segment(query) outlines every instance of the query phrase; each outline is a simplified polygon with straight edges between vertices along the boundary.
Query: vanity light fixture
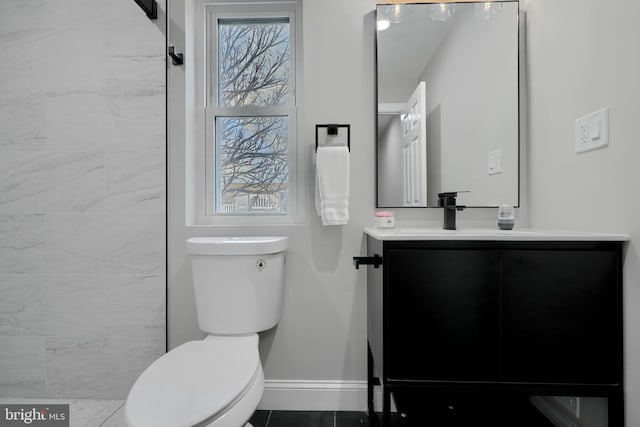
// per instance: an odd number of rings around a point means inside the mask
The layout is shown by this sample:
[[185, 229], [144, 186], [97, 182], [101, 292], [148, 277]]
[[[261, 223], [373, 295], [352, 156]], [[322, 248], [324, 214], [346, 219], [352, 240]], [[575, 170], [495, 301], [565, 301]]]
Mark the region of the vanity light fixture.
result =
[[439, 4], [434, 4], [430, 6], [429, 15], [430, 19], [434, 21], [438, 21], [440, 22], [445, 21], [449, 19], [454, 15], [455, 11], [455, 4], [449, 3], [437, 3]]
[[485, 2], [483, 3], [479, 3], [475, 4], [474, 11], [474, 16], [479, 19], [490, 19], [494, 16], [501, 10], [502, 6], [501, 2]]

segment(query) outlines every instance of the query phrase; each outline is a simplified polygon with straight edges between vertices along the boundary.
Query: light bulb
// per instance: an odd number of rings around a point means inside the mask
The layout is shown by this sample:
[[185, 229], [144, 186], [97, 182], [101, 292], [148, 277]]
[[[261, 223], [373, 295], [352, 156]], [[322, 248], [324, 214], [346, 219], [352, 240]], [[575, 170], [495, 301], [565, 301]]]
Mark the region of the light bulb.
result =
[[389, 28], [390, 24], [390, 21], [386, 19], [379, 19], [377, 22], [377, 31], [383, 31]]
[[455, 4], [438, 3], [440, 4], [434, 4], [430, 6], [429, 16], [431, 20], [436, 21], [441, 21], [439, 22], [445, 21], [452, 17], [455, 12]]
[[408, 17], [411, 13], [410, 6], [402, 4], [395, 4], [390, 6], [389, 11], [387, 17], [391, 23], [400, 23]]
[[498, 2], [486, 2], [480, 3], [475, 4], [474, 10], [474, 14], [476, 18], [481, 19], [489, 19], [496, 15], [502, 8], [502, 4]]

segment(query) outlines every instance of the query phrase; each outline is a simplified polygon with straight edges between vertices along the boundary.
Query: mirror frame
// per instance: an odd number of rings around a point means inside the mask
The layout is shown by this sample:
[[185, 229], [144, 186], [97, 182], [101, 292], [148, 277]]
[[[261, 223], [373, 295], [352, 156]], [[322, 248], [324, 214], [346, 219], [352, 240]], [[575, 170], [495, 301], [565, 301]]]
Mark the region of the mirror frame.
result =
[[[517, 203], [514, 208], [521, 208], [521, 189], [522, 177], [521, 158], [522, 154], [523, 128], [522, 107], [524, 86], [522, 73], [524, 69], [522, 62], [524, 58], [524, 15], [519, 6], [519, 0], [489, 0], [485, 1], [473, 0], [408, 0], [390, 0], [386, 3], [377, 3], [374, 12], [374, 82], [375, 114], [374, 124], [375, 128], [375, 189], [376, 209], [417, 209], [440, 208], [436, 206], [379, 206], [379, 152], [378, 148], [379, 144], [378, 132], [379, 120], [378, 72], [378, 36], [377, 23], [379, 6], [388, 6], [394, 4], [428, 4], [451, 3], [485, 3], [489, 2], [502, 3], [517, 3], [517, 29], [516, 40], [518, 52], [517, 57], [517, 80], [518, 84], [517, 91], [517, 121], [518, 137], [516, 142], [517, 146]], [[499, 205], [466, 205], [465, 208], [497, 208]]]

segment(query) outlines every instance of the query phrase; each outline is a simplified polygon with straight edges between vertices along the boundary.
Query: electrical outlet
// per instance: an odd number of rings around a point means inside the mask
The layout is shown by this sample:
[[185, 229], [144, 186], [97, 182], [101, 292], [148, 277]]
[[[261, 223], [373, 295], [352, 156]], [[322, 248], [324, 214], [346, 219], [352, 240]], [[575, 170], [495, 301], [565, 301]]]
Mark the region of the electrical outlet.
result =
[[575, 121], [575, 149], [576, 153], [581, 153], [608, 146], [608, 110], [606, 108], [580, 118]]
[[579, 120], [576, 126], [576, 134], [577, 144], [582, 147], [588, 142], [589, 134], [589, 127], [587, 121], [583, 120]]

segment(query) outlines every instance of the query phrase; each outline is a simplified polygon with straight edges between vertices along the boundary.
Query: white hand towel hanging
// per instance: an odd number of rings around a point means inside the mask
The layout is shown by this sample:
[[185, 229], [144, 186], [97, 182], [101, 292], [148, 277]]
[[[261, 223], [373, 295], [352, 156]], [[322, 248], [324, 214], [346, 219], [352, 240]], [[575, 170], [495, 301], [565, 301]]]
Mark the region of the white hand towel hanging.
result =
[[349, 194], [350, 180], [349, 151], [348, 147], [343, 146], [335, 147], [321, 147], [317, 147], [316, 160], [316, 209], [322, 220], [323, 225], [340, 225], [347, 224], [349, 219]]

